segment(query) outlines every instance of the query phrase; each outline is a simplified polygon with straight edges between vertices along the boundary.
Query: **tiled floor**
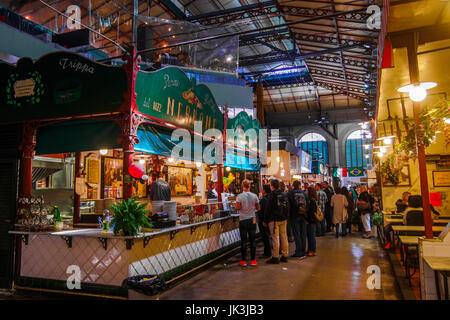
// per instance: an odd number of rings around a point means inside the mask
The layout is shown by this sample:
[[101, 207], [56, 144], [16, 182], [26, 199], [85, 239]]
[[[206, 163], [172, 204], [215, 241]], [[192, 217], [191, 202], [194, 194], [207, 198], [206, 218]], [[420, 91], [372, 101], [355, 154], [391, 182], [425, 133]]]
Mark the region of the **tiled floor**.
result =
[[[237, 299], [256, 299], [260, 300], [271, 299], [312, 299], [316, 300], [335, 299], [393, 300], [399, 298], [390, 264], [384, 250], [379, 247], [376, 239], [361, 239], [360, 233], [337, 239], [330, 234], [323, 237], [317, 238], [318, 256], [300, 260], [292, 257], [289, 262], [276, 265], [266, 265], [263, 259], [259, 259], [259, 266], [242, 268], [236, 264], [241, 258], [237, 255], [183, 282], [155, 298], [180, 300], [187, 299]], [[367, 288], [367, 279], [372, 275], [367, 272], [367, 268], [372, 265], [380, 266], [381, 275], [381, 288], [371, 290]], [[293, 251], [295, 245], [290, 242], [290, 255]], [[257, 255], [262, 253], [260, 246]]]

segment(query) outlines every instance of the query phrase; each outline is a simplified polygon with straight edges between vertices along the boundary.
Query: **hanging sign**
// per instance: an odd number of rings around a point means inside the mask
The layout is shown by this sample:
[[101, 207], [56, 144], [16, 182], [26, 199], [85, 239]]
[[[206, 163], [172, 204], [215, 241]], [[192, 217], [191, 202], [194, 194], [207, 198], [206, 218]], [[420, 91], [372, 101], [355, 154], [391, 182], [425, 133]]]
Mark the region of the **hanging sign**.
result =
[[189, 79], [183, 71], [175, 67], [169, 67], [153, 72], [139, 72], [136, 80], [135, 89], [137, 96], [136, 102], [138, 107], [138, 111], [142, 113], [168, 122], [190, 130], [194, 130], [194, 121], [202, 121], [202, 131], [213, 128], [223, 131], [223, 116], [210, 89], [204, 84], [197, 85], [195, 78]]
[[53, 52], [43, 56], [35, 61], [29, 58], [21, 58], [15, 66], [5, 63], [0, 63], [0, 107], [1, 113], [0, 122], [26, 121], [70, 116], [103, 114], [107, 112], [119, 111], [120, 107], [124, 101], [124, 96], [127, 89], [127, 80], [124, 68], [115, 66], [108, 66], [94, 62], [80, 55], [69, 52]]
[[85, 183], [85, 179], [80, 177], [77, 177], [75, 180], [75, 193], [80, 196], [87, 192], [87, 188]]

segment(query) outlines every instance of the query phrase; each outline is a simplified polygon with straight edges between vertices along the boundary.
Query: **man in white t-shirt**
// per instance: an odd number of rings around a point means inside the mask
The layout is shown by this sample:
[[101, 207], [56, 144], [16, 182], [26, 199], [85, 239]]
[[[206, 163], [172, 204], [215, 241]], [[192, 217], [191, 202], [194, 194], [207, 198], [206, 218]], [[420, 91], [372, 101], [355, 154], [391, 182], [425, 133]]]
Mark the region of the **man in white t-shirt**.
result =
[[242, 184], [243, 192], [238, 195], [235, 209], [239, 211], [240, 217], [240, 222], [239, 227], [241, 239], [241, 252], [242, 258], [238, 265], [247, 266], [246, 257], [246, 244], [248, 238], [250, 244], [251, 266], [257, 266], [256, 255], [256, 245], [255, 241], [256, 229], [256, 217], [255, 212], [260, 209], [259, 200], [256, 194], [249, 192], [250, 186], [250, 180], [244, 180]]

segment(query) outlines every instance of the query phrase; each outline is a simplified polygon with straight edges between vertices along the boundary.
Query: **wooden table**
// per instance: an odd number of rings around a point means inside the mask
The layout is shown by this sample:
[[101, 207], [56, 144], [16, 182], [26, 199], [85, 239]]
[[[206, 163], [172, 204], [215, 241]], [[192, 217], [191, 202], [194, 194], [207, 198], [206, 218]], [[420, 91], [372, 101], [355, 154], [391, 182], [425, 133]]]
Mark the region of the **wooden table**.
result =
[[409, 248], [412, 247], [416, 247], [416, 248], [418, 252], [419, 237], [421, 236], [399, 236], [400, 245], [400, 249], [401, 261], [403, 262], [405, 269], [406, 277], [410, 283], [410, 281], [411, 277], [415, 274], [417, 266], [416, 264], [412, 266], [414, 266], [414, 272], [411, 274], [409, 271], [410, 261], [409, 252]]
[[448, 276], [450, 276], [450, 257], [435, 257], [425, 256], [424, 259], [425, 261], [435, 273], [435, 282], [437, 295], [439, 300], [441, 300], [441, 295], [439, 281], [439, 274], [441, 274], [443, 278], [444, 282], [444, 290], [445, 300], [449, 300], [448, 285]]
[[[404, 223], [403, 222], [403, 219], [399, 219], [395, 218], [396, 219], [390, 218], [386, 218], [385, 221], [385, 223], [400, 224]], [[433, 220], [433, 225], [438, 225], [445, 226], [450, 222], [449, 220], [435, 219], [437, 220]]]
[[[394, 225], [393, 227], [392, 225], [393, 235], [393, 245], [395, 249], [395, 238], [397, 235], [397, 240], [399, 235], [406, 235], [409, 233], [416, 233], [421, 232], [425, 233], [425, 227], [423, 226], [410, 226], [398, 225]], [[432, 228], [432, 232], [435, 233], [439, 234], [441, 232], [445, 229], [445, 226], [433, 226]]]

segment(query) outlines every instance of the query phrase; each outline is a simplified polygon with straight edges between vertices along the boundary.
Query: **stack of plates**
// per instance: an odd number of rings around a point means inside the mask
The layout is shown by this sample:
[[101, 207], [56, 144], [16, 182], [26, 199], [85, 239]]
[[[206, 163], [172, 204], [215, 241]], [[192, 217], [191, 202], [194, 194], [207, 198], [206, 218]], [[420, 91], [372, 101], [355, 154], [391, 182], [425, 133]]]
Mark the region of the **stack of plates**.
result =
[[164, 201], [153, 201], [151, 202], [152, 208], [153, 215], [154, 214], [158, 213], [156, 212], [161, 212], [163, 211], [163, 207]]
[[175, 201], [164, 201], [163, 207], [163, 211], [168, 213], [168, 216], [169, 220], [173, 220], [171, 221], [177, 220], [177, 213], [176, 208], [177, 202]]

